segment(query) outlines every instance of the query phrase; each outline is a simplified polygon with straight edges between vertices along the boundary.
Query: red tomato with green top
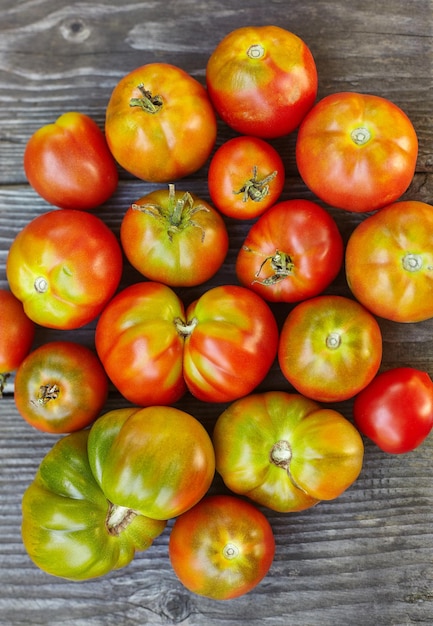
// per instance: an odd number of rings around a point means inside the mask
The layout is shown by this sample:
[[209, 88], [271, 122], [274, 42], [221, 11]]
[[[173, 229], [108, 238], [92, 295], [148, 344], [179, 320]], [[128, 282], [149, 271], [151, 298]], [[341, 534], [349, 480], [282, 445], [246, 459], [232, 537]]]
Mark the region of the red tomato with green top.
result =
[[273, 313], [264, 300], [250, 290], [240, 286], [228, 285], [211, 288], [186, 308], [178, 296], [168, 285], [149, 281], [132, 285], [119, 292], [104, 309], [96, 325], [95, 343], [98, 354], [108, 375], [121, 394], [132, 402], [141, 406], [174, 403], [188, 390], [200, 400], [211, 402], [226, 402], [246, 394], [260, 384], [268, 372], [276, 356], [278, 341], [278, 327]]
[[54, 206], [70, 209], [89, 210], [96, 208], [111, 197], [118, 185], [118, 173], [116, 163], [108, 147], [104, 134], [94, 120], [81, 112], [66, 112], [53, 123], [40, 128], [30, 138], [24, 151], [24, 169], [29, 183], [41, 197]]
[[123, 262], [121, 247], [112, 231], [101, 219], [90, 213], [69, 209], [57, 209], [40, 215], [29, 222], [16, 236], [10, 247], [7, 259], [6, 272], [11, 291], [22, 302], [26, 315], [34, 322], [44, 327], [68, 330], [82, 327], [95, 319], [116, 291], [122, 274]]
[[14, 396], [15, 404], [22, 417], [32, 426], [41, 431], [58, 434], [69, 433], [88, 426], [97, 418], [104, 405], [108, 395], [108, 378], [96, 354], [86, 346], [71, 341], [59, 340], [45, 343], [31, 352], [20, 365], [15, 375]]
[[367, 212], [379, 209], [396, 200], [406, 191], [414, 175], [418, 151], [418, 138], [412, 122], [400, 108], [388, 100], [375, 95], [352, 92], [342, 92], [329, 95], [318, 102], [308, 113], [299, 128], [296, 146], [296, 159], [298, 170], [306, 185], [323, 201], [332, 206], [354, 212]]
[[123, 77], [114, 88], [106, 108], [105, 130], [108, 144], [116, 160], [124, 169], [138, 178], [151, 182], [171, 182], [194, 173], [205, 164], [215, 144], [217, 131], [216, 118], [213, 108], [205, 88], [195, 79], [182, 69], [167, 63], [150, 63], [135, 69]]
[[220, 146], [211, 159], [208, 171], [208, 187], [210, 196], [217, 209], [225, 215], [237, 219], [252, 219], [257, 217], [276, 202], [281, 194], [285, 183], [285, 167], [279, 152], [269, 143], [257, 137], [241, 136], [228, 140]]
[[226, 600], [240, 597], [255, 588], [266, 575], [272, 565], [275, 552], [275, 541], [272, 527], [263, 513], [250, 503], [231, 495], [214, 495], [205, 497], [191, 509], [177, 518], [170, 533], [169, 546], [170, 561], [174, 571], [184, 586], [194, 593], [215, 600]]
[[345, 267], [347, 282], [355, 298], [375, 315], [398, 323], [412, 323], [430, 319], [433, 315], [433, 206], [419, 201], [400, 201], [383, 208], [378, 212], [366, 218], [352, 232], [347, 243], [345, 257]]
[[251, 289], [268, 301], [279, 302], [297, 302], [319, 294], [335, 279], [342, 265], [344, 252], [342, 238], [336, 223], [328, 212], [317, 204], [307, 200], [298, 199], [279, 202], [267, 210], [251, 227], [237, 256], [236, 265], [237, 276], [242, 285]]
[[261, 393], [255, 393], [236, 400], [221, 413], [216, 422], [212, 438], [216, 456], [216, 469], [229, 489], [235, 493], [249, 498], [258, 504], [280, 512], [292, 512], [308, 509], [323, 500], [332, 500], [342, 494], [358, 477], [362, 468], [364, 449], [362, 439], [357, 429], [340, 412], [321, 406], [316, 402], [300, 394], [281, 391], [272, 391]]
[[411, 367], [398, 367], [380, 373], [354, 398], [353, 413], [355, 423], [359, 430], [385, 452], [393, 454], [402, 454], [415, 449], [429, 436], [433, 426], [433, 383], [428, 373]]
[[22, 302], [15, 297], [8, 289], [0, 289], [0, 308], [1, 312], [0, 319], [0, 398], [6, 382], [10, 374], [16, 370], [30, 351], [32, 346], [35, 334], [35, 325], [33, 321], [29, 319], [24, 310]]
[[366, 308], [356, 301], [342, 296], [332, 295], [320, 295], [298, 304], [290, 311], [284, 322], [279, 339], [278, 357], [281, 370], [284, 376], [298, 392], [319, 402], [339, 402], [353, 397], [371, 381], [378, 372], [382, 357], [382, 334], [377, 320]]
[[206, 76], [208, 92], [218, 114], [226, 124], [239, 133], [264, 138], [273, 138], [283, 136], [295, 130], [316, 100], [318, 81], [317, 70], [312, 53], [304, 41], [296, 35], [280, 27], [272, 25], [263, 26], [245, 26], [232, 31], [222, 39], [213, 51], [207, 63]]
[[222, 217], [211, 205], [194, 194], [176, 189], [171, 183], [168, 188], [153, 191], [140, 199], [129, 207], [122, 220], [120, 233], [121, 243], [126, 256], [131, 264], [142, 274], [150, 280], [161, 282], [171, 286], [194, 286], [205, 282], [215, 274], [223, 263], [227, 253], [229, 244], [228, 232]]

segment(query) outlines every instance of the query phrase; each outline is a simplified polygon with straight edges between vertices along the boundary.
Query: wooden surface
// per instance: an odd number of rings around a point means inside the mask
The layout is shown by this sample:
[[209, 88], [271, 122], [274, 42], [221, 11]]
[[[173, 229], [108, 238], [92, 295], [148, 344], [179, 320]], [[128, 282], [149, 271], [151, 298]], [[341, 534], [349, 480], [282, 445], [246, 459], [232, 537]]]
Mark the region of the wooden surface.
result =
[[[173, 624], [211, 626], [346, 626], [399, 626], [433, 624], [433, 436], [414, 452], [403, 456], [386, 455], [367, 441], [363, 472], [357, 482], [337, 500], [295, 515], [266, 512], [275, 532], [277, 548], [274, 564], [264, 581], [250, 594], [229, 602], [214, 602], [189, 593], [177, 580], [170, 567], [167, 552], [170, 525], [147, 552], [138, 555], [128, 567], [97, 580], [77, 584], [51, 577], [38, 570], [28, 559], [20, 539], [20, 500], [40, 461], [57, 438], [30, 429], [15, 410], [10, 384], [0, 406], [0, 625], [116, 626]], [[25, 223], [50, 207], [27, 186], [21, 160], [26, 142], [35, 130], [68, 110], [79, 110], [92, 116], [103, 127], [105, 105], [116, 82], [126, 73], [144, 63], [158, 61], [178, 64], [204, 84], [206, 60], [220, 39], [237, 26], [275, 23], [303, 37], [315, 56], [319, 74], [319, 96], [343, 90], [368, 92], [387, 97], [405, 110], [414, 123], [420, 142], [416, 176], [405, 197], [433, 202], [432, 61], [433, 1], [424, 0], [345, 0], [168, 0], [73, 2], [62, 0], [0, 0], [0, 287], [6, 287], [5, 262], [11, 240]], [[426, 369], [433, 375], [433, 320], [414, 325], [402, 325], [381, 321], [384, 339], [383, 369], [402, 364]], [[118, 234], [120, 221], [129, 203], [145, 194], [149, 186], [121, 172], [120, 188], [98, 213]], [[301, 182], [294, 167], [294, 135], [274, 142], [283, 156], [288, 173], [283, 198], [300, 197], [314, 199]], [[232, 264], [249, 224], [229, 221], [231, 248], [226, 262], [211, 284], [236, 282]], [[201, 419], [210, 431], [223, 406], [201, 404], [188, 396], [178, 404]], [[180, 185], [208, 199], [205, 168]], [[345, 239], [361, 217], [331, 210]], [[289, 389], [275, 365], [260, 389]], [[93, 347], [93, 325], [68, 336]], [[35, 344], [63, 336], [60, 332], [39, 329]], [[341, 275], [328, 291], [348, 294]], [[113, 392], [106, 409], [127, 405]], [[204, 287], [182, 291], [185, 301], [192, 300]], [[233, 134], [220, 123], [218, 145]], [[127, 268], [122, 286], [140, 278]], [[351, 405], [349, 401], [336, 407], [351, 419]], [[280, 323], [290, 308], [278, 306], [275, 312]], [[216, 479], [211, 492], [224, 492], [221, 481]]]

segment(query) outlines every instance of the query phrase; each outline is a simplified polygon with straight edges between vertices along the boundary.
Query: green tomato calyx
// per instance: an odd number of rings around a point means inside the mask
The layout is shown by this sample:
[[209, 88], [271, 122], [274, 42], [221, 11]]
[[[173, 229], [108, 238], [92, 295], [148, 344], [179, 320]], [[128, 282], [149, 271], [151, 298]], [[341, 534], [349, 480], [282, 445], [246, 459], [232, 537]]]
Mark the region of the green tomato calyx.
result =
[[189, 227], [196, 227], [202, 231], [201, 240], [203, 242], [206, 234], [205, 229], [192, 218], [195, 214], [202, 211], [209, 212], [208, 208], [202, 204], [195, 205], [194, 199], [190, 193], [186, 192], [180, 197], [176, 197], [175, 187], [174, 184], [169, 184], [169, 196], [166, 208], [156, 203], [148, 203], [141, 205], [132, 203], [131, 208], [142, 212], [161, 221], [163, 224], [167, 225], [167, 234], [170, 241], [172, 241], [174, 235]]
[[[276, 250], [274, 255], [266, 257], [255, 274], [256, 279], [252, 281], [252, 284], [257, 283], [266, 286], [272, 286], [278, 283], [293, 274], [295, 265], [289, 253], [278, 250]], [[259, 278], [268, 263], [271, 273], [262, 280]], [[247, 246], [242, 246], [245, 251], [254, 253], [256, 252]]]
[[114, 536], [118, 536], [132, 521], [138, 514], [131, 509], [119, 505], [115, 505], [109, 502], [105, 525], [108, 533]]
[[7, 379], [10, 377], [10, 373], [6, 372], [7, 373], [0, 373], [0, 398], [2, 398]]
[[142, 95], [138, 97], [131, 98], [129, 103], [131, 107], [141, 107], [142, 110], [148, 113], [153, 114], [157, 113], [163, 106], [163, 100], [161, 96], [157, 95], [153, 96], [150, 91], [146, 90], [141, 82], [137, 87]]
[[257, 176], [259, 170], [255, 164], [252, 169], [253, 174], [251, 178], [245, 182], [243, 186], [238, 190], [232, 192], [236, 195], [243, 193], [242, 201], [246, 202], [251, 199], [254, 202], [261, 202], [269, 193], [269, 184], [278, 174], [277, 170], [274, 171], [260, 180]]
[[60, 387], [55, 383], [51, 384], [47, 384], [40, 386], [37, 396], [36, 401], [32, 401], [33, 404], [38, 404], [44, 406], [50, 401], [55, 400], [58, 398], [60, 391]]

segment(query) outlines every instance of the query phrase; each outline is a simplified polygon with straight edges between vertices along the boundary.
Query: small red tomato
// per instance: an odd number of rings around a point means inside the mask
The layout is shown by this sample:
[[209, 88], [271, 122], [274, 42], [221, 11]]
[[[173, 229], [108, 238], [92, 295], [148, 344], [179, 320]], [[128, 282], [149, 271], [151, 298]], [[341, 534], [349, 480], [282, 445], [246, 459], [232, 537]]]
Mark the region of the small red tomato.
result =
[[252, 590], [267, 574], [272, 564], [275, 551], [275, 540], [271, 526], [265, 515], [252, 504], [234, 496], [224, 495], [204, 497], [200, 502], [177, 518], [170, 535], [169, 546], [169, 555], [172, 566], [179, 579], [186, 588], [195, 593], [212, 599], [221, 600], [236, 598]]
[[208, 183], [209, 193], [215, 206], [223, 214], [236, 219], [249, 219], [257, 217], [277, 201], [283, 189], [285, 178], [285, 168], [281, 156], [272, 145], [260, 138], [248, 136], [241, 136], [230, 139], [220, 146], [213, 156], [209, 166], [208, 175]]
[[24, 168], [28, 181], [38, 194], [52, 205], [62, 208], [85, 210], [93, 209], [105, 202], [116, 190], [118, 183], [118, 175], [116, 163], [107, 145], [104, 134], [96, 123], [88, 116], [78, 112], [69, 112], [60, 116], [55, 123], [49, 124], [37, 130], [28, 141], [24, 154]]
[[433, 383], [428, 373], [414, 368], [406, 367], [398, 367], [380, 373], [355, 397], [353, 409], [353, 413], [355, 424], [363, 434], [376, 443], [379, 448], [389, 453], [405, 453], [414, 449], [420, 445], [429, 434], [433, 426]]
[[14, 397], [17, 408], [22, 416], [30, 425], [39, 430], [51, 433], [69, 433], [85, 427], [95, 420], [105, 403], [108, 392], [108, 378], [97, 356], [88, 347], [69, 341], [54, 341], [43, 344], [33, 351], [23, 360], [16, 373]]

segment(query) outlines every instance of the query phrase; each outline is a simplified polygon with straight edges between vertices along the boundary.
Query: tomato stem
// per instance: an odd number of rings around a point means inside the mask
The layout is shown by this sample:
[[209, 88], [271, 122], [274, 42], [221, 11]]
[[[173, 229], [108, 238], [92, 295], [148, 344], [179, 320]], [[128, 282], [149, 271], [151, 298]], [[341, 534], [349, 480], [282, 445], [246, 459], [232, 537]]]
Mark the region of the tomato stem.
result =
[[39, 293], [45, 293], [48, 289], [49, 284], [46, 278], [42, 276], [40, 276], [36, 278], [34, 282], [34, 286], [35, 290]]
[[289, 467], [292, 456], [292, 452], [290, 444], [287, 440], [280, 440], [274, 444], [270, 452], [270, 462], [277, 466], [282, 468], [287, 471]]
[[223, 547], [222, 552], [224, 557], [229, 560], [236, 558], [239, 554], [239, 548], [234, 544], [229, 542]]
[[[255, 275], [257, 279], [252, 281], [252, 284], [257, 283], [266, 286], [272, 286], [276, 284], [292, 274], [295, 266], [290, 254], [279, 250], [276, 250], [274, 255], [267, 256], [261, 264]], [[262, 280], [258, 280], [264, 267], [268, 262], [273, 273], [266, 277]], [[255, 252], [250, 248], [243, 245], [243, 249], [248, 252]]]
[[421, 270], [423, 263], [421, 254], [407, 253], [402, 260], [402, 265], [404, 270], [411, 272], [415, 272]]
[[354, 143], [359, 146], [365, 145], [371, 138], [371, 133], [367, 128], [363, 127], [358, 127], [351, 132], [351, 138]]
[[111, 535], [116, 536], [120, 534], [132, 521], [138, 514], [131, 509], [118, 505], [113, 504], [109, 502], [105, 525], [108, 533]]
[[2, 398], [6, 382], [9, 377], [10, 377], [10, 373], [0, 373], [0, 398]]
[[261, 202], [269, 193], [269, 184], [278, 173], [276, 169], [272, 173], [261, 179], [257, 178], [258, 169], [255, 164], [253, 167], [253, 176], [237, 191], [232, 191], [235, 195], [243, 193], [242, 201], [246, 203], [249, 199], [255, 202]]
[[161, 96], [159, 95], [152, 96], [151, 92], [145, 89], [142, 83], [137, 86], [143, 96], [136, 98], [131, 98], [129, 103], [130, 107], [140, 107], [144, 111], [153, 114], [157, 113], [161, 109], [163, 105], [163, 101]]
[[58, 398], [60, 391], [60, 387], [55, 383], [51, 384], [48, 384], [40, 386], [37, 399], [35, 404], [45, 405], [50, 401]]
[[341, 344], [341, 337], [339, 333], [337, 332], [331, 332], [326, 338], [326, 345], [328, 349], [334, 350], [339, 348]]
[[247, 52], [247, 56], [252, 59], [259, 59], [263, 57], [265, 53], [265, 51], [264, 47], [260, 44], [253, 44], [248, 48]]
[[177, 331], [181, 336], [185, 337], [191, 335], [195, 327], [197, 326], [198, 322], [197, 318], [193, 317], [191, 321], [186, 322], [178, 317], [174, 319], [174, 323]]

